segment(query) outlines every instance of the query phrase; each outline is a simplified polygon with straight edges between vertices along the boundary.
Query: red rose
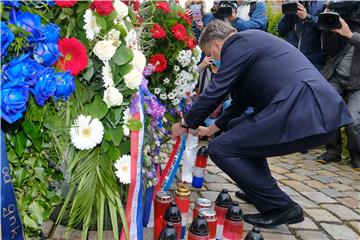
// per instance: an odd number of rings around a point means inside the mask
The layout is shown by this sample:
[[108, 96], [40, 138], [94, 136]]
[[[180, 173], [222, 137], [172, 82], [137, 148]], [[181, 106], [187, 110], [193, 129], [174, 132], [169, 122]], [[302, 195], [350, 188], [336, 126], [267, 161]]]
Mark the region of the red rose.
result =
[[152, 37], [155, 39], [161, 39], [165, 37], [166, 36], [166, 32], [165, 31], [159, 24], [155, 23], [153, 26], [153, 28], [149, 31], [152, 33]]
[[171, 30], [174, 37], [179, 41], [184, 41], [187, 37], [186, 31], [185, 27], [181, 24], [177, 24], [173, 25], [173, 26]]
[[162, 54], [155, 54], [149, 59], [149, 63], [153, 66], [155, 66], [155, 68], [154, 72], [156, 72], [160, 73], [166, 70], [167, 66], [167, 61], [166, 57]]
[[185, 41], [186, 44], [189, 49], [193, 49], [196, 45], [197, 44], [196, 39], [189, 36], [188, 36]]
[[94, 0], [90, 7], [90, 8], [94, 10], [95, 9], [99, 15], [103, 16], [107, 16], [114, 10], [114, 6], [113, 5], [112, 0]]
[[60, 7], [63, 8], [69, 8], [71, 7], [77, 3], [77, 0], [55, 0], [55, 4]]
[[159, 1], [157, 2], [156, 3], [156, 8], [163, 10], [165, 13], [170, 13], [170, 6], [167, 2], [163, 2]]
[[185, 20], [185, 22], [189, 25], [193, 24], [192, 23], [192, 20], [188, 14], [187, 13], [179, 12], [178, 11], [178, 16], [184, 20]]

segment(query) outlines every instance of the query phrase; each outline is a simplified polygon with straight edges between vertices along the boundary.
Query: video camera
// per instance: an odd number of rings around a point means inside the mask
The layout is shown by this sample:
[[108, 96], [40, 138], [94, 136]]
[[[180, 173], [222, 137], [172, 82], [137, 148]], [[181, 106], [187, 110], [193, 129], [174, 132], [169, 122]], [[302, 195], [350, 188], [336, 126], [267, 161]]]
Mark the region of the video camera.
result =
[[282, 13], [285, 15], [292, 15], [296, 14], [298, 10], [298, 6], [297, 3], [298, 3], [302, 4], [305, 8], [309, 8], [308, 7], [309, 2], [307, 1], [291, 1], [282, 4]]
[[218, 19], [223, 20], [228, 17], [232, 15], [232, 13], [233, 9], [237, 10], [237, 5], [235, 2], [231, 1], [221, 1], [217, 3], [214, 3], [214, 5], [211, 9], [211, 11], [214, 17]]
[[359, 8], [360, 6], [360, 2], [358, 1], [331, 1], [327, 7], [330, 11], [329, 12], [325, 12], [320, 14], [318, 19], [319, 29], [324, 30], [332, 30], [341, 28], [340, 17], [341, 17], [347, 21], [351, 18], [353, 12]]

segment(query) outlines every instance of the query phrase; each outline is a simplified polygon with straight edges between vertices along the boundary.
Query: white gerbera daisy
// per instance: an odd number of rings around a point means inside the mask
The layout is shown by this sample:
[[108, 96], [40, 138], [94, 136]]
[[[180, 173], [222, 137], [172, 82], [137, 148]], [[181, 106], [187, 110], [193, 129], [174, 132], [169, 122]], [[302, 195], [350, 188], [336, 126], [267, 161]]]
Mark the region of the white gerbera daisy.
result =
[[131, 177], [131, 171], [130, 173], [131, 167], [131, 156], [129, 155], [123, 155], [115, 162], [114, 167], [116, 168], [116, 172], [115, 173], [121, 183], [128, 184], [130, 183]]
[[110, 87], [114, 87], [113, 76], [112, 71], [111, 73], [111, 68], [108, 62], [109, 61], [104, 61], [104, 66], [102, 68], [102, 77], [104, 84], [103, 86], [107, 88]]
[[94, 40], [95, 36], [100, 33], [101, 27], [97, 25], [96, 21], [96, 17], [92, 14], [92, 10], [90, 9], [85, 10], [84, 19], [85, 24], [83, 27], [86, 32], [86, 38], [90, 40]]
[[80, 115], [74, 122], [74, 125], [71, 127], [70, 132], [72, 144], [78, 149], [82, 150], [86, 150], [94, 148], [97, 144], [101, 143], [103, 137], [104, 129], [103, 124], [97, 118], [91, 119], [91, 116]]

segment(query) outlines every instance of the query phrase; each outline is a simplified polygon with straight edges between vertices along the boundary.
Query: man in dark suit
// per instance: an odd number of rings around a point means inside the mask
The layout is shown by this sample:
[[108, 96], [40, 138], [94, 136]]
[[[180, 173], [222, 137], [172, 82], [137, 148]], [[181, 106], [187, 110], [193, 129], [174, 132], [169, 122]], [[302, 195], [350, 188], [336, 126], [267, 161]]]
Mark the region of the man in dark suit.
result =
[[[352, 123], [351, 117], [342, 99], [334, 89], [315, 68], [306, 57], [290, 44], [265, 32], [257, 30], [249, 30], [237, 33], [235, 29], [226, 23], [217, 20], [210, 23], [202, 33], [199, 43], [206, 55], [212, 57], [214, 63], [220, 67], [207, 89], [198, 98], [182, 122], [173, 125], [173, 136], [178, 136], [184, 133], [189, 129], [197, 129], [209, 114], [231, 93], [232, 99], [232, 104], [219, 118], [214, 124], [208, 128], [199, 127], [199, 135], [210, 135], [222, 128], [225, 132], [211, 141], [208, 148], [211, 160], [234, 180], [260, 212], [259, 214], [249, 214], [244, 216], [245, 221], [253, 225], [267, 228], [274, 227], [281, 224], [302, 222], [303, 214], [301, 207], [293, 201], [278, 186], [269, 169], [266, 158], [302, 151], [324, 144], [336, 134], [336, 130], [341, 127]], [[255, 108], [253, 115], [242, 115], [249, 105]]]

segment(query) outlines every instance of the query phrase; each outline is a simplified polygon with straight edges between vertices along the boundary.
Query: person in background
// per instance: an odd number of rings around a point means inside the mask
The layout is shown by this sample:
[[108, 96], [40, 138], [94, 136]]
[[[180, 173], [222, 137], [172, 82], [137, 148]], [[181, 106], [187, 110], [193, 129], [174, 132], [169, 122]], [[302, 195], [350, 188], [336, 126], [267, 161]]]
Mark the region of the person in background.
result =
[[188, 0], [185, 2], [185, 6], [187, 10], [193, 21], [193, 29], [195, 36], [198, 42], [202, 30], [208, 23], [214, 19], [212, 15], [207, 13], [206, 12], [206, 5], [205, 0]]
[[[346, 127], [346, 133], [348, 140], [348, 145], [347, 147], [350, 153], [351, 163], [355, 170], [360, 170], [360, 7], [353, 11], [351, 15], [340, 20], [342, 27], [334, 32], [324, 32], [324, 46], [328, 53], [332, 57], [324, 67], [323, 74], [338, 92], [346, 101], [354, 122], [352, 125]], [[318, 161], [322, 163], [338, 162], [341, 161], [342, 143], [341, 133], [339, 130], [337, 134], [326, 147], [326, 152], [320, 156]]]
[[[248, 0], [237, 0], [235, 4], [234, 3], [233, 14], [227, 18], [234, 28], [238, 31], [242, 31], [250, 29], [257, 29], [266, 31], [268, 23], [266, 5], [264, 1]], [[231, 2], [233, 1], [228, 1]]]

